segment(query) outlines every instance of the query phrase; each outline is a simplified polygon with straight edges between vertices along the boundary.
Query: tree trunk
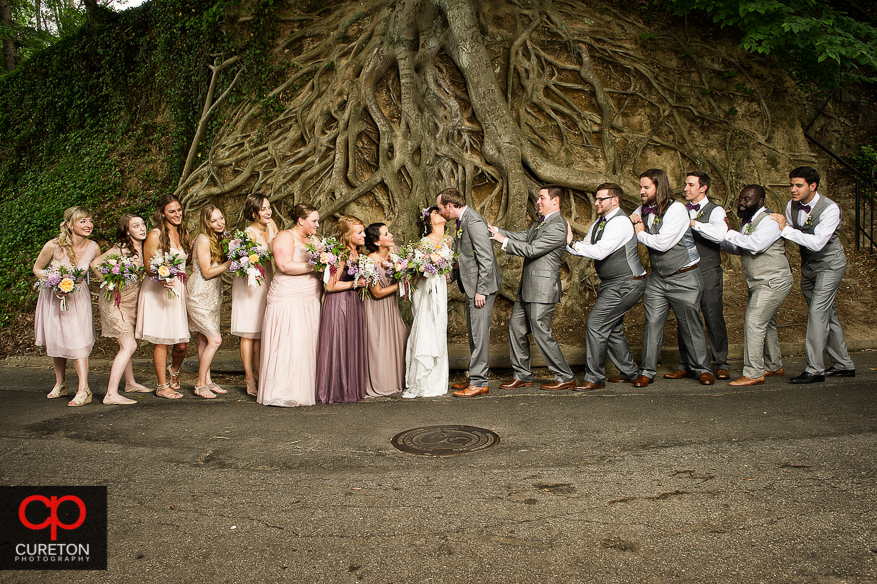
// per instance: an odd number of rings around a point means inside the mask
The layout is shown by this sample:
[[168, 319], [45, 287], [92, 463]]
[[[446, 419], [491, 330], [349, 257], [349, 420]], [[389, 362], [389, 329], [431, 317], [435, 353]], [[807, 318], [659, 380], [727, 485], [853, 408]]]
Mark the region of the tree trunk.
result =
[[[9, 38], [5, 38], [3, 42], [3, 66], [5, 71], [9, 73], [15, 70], [17, 65], [17, 52], [14, 39], [11, 34]], [[0, 0], [0, 18], [4, 27], [11, 31], [13, 25], [11, 7], [11, 0]]]

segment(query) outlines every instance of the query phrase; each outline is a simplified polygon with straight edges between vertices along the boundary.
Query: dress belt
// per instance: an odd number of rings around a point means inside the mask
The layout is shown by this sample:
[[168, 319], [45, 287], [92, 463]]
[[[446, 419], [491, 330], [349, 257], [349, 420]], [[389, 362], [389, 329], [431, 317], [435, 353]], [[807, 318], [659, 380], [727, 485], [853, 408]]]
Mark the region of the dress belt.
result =
[[682, 268], [671, 274], [669, 275], [676, 275], [680, 274], [696, 269], [698, 266], [698, 264], [695, 264], [688, 267], [686, 267]]

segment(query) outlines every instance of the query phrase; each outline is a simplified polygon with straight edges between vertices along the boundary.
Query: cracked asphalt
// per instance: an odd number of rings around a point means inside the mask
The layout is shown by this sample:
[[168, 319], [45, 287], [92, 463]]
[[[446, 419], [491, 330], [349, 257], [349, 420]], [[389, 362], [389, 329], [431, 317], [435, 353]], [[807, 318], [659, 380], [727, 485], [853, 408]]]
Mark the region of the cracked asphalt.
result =
[[[172, 582], [443, 583], [707, 582], [876, 583], [877, 574], [877, 352], [855, 352], [858, 377], [805, 386], [774, 378], [761, 387], [736, 389], [721, 381], [708, 389], [691, 380], [661, 380], [644, 390], [621, 385], [590, 393], [498, 390], [499, 380], [491, 381], [489, 396], [466, 400], [381, 398], [356, 404], [284, 409], [261, 407], [245, 395], [241, 376], [221, 378], [231, 393], [212, 401], [192, 396], [192, 375], [183, 376], [184, 399], [171, 401], [144, 394], [134, 406], [103, 406], [99, 401], [76, 409], [44, 397], [54, 382], [47, 358], [43, 367], [0, 364], [0, 485], [107, 485], [109, 494], [109, 567], [107, 572], [0, 571], [1, 582]], [[465, 424], [494, 430], [502, 439], [492, 450], [444, 458], [414, 456], [393, 449], [390, 438], [406, 429], [437, 424]], [[785, 358], [786, 371], [796, 376], [805, 366], [801, 357]], [[90, 387], [105, 388], [107, 372], [94, 372]]]

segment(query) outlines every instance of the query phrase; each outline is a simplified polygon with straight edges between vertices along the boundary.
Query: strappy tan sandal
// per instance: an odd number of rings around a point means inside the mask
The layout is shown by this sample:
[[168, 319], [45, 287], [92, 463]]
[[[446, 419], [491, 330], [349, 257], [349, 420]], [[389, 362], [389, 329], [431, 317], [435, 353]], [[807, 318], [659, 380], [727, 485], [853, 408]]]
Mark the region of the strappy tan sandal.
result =
[[[158, 385], [156, 389], [156, 395], [163, 398], [168, 399], [179, 399], [183, 397], [182, 394], [174, 390], [168, 383]], [[170, 390], [173, 392], [168, 395], [162, 395], [161, 392]]]
[[77, 392], [76, 396], [67, 405], [71, 407], [75, 407], [84, 405], [90, 403], [92, 400], [92, 393], [88, 387], [84, 392]]
[[219, 386], [216, 383], [212, 382], [207, 385], [207, 386], [212, 392], [220, 394], [224, 394], [229, 393], [224, 389]]
[[66, 382], [62, 383], [54, 386], [50, 393], [48, 393], [46, 397], [49, 399], [57, 398], [63, 396], [69, 395], [69, 388]]
[[258, 396], [258, 391], [256, 382], [254, 381], [245, 380], [246, 386], [246, 391], [247, 395], [254, 396]]
[[209, 385], [207, 386], [196, 386], [194, 390], [195, 395], [207, 399], [213, 399], [217, 397], [210, 389]]
[[175, 372], [172, 369], [172, 365], [168, 365], [167, 370], [169, 377], [168, 384], [172, 390], [180, 390], [180, 372], [179, 370]]

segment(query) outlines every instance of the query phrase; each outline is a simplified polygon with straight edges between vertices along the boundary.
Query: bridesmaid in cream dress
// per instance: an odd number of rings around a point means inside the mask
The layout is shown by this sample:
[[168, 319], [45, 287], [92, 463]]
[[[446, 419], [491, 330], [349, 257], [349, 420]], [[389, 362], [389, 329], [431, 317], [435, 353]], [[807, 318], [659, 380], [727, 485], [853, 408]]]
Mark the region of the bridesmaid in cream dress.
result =
[[[46, 347], [46, 354], [51, 357], [56, 380], [55, 385], [47, 397], [54, 398], [69, 394], [66, 378], [66, 364], [68, 359], [72, 359], [78, 378], [78, 391], [68, 406], [80, 406], [91, 402], [92, 394], [88, 385], [88, 361], [94, 342], [93, 318], [90, 292], [87, 281], [79, 283], [80, 290], [66, 294], [68, 310], [61, 311], [61, 298], [44, 289], [40, 290], [35, 316], [35, 345]], [[93, 229], [92, 216], [88, 209], [76, 206], [68, 208], [61, 223], [59, 236], [44, 245], [33, 266], [33, 273], [43, 281], [47, 276], [44, 271], [51, 263], [69, 268], [76, 267], [87, 270], [91, 262], [100, 252], [98, 244], [88, 239]]]
[[[172, 194], [165, 194], [159, 198], [154, 220], [158, 227], [149, 233], [144, 243], [144, 253], [145, 275], [141, 287], [135, 338], [149, 341], [154, 344], [153, 361], [158, 383], [155, 395], [169, 399], [178, 399], [184, 396], [178, 392], [181, 365], [185, 357], [189, 335], [186, 307], [186, 284], [178, 277], [169, 282], [158, 283], [151, 280], [152, 273], [148, 261], [157, 254], [169, 252], [187, 259], [186, 250], [190, 248], [189, 235], [184, 226], [184, 212], [179, 200]], [[167, 365], [168, 346], [172, 346], [172, 363]], [[175, 292], [175, 298], [168, 298], [168, 290]]]
[[211, 399], [216, 397], [216, 393], [226, 394], [228, 392], [211, 381], [210, 370], [212, 361], [222, 341], [220, 333], [220, 310], [222, 302], [221, 285], [221, 274], [229, 269], [232, 260], [226, 260], [222, 251], [221, 242], [225, 229], [225, 219], [220, 209], [209, 203], [202, 210], [200, 216], [200, 233], [193, 242], [192, 263], [192, 272], [187, 284], [187, 308], [189, 329], [197, 334], [199, 363], [198, 379], [195, 388], [195, 394], [203, 398]]
[[268, 292], [262, 335], [260, 380], [257, 399], [259, 404], [287, 407], [314, 405], [318, 338], [320, 321], [322, 282], [308, 262], [310, 255], [305, 246], [316, 233], [319, 225], [319, 214], [315, 208], [306, 204], [298, 204], [291, 215], [296, 225], [291, 229], [279, 232], [273, 242], [272, 249], [277, 269]]
[[[267, 301], [267, 296], [273, 274], [272, 265], [265, 266], [265, 282], [260, 286], [249, 286], [246, 279], [234, 276], [232, 287], [231, 334], [240, 337], [240, 353], [245, 372], [245, 377], [248, 395], [256, 396], [260, 361], [262, 325]], [[249, 237], [264, 249], [269, 250], [278, 229], [272, 218], [272, 210], [268, 198], [261, 194], [251, 194], [246, 197], [243, 209], [243, 216], [252, 223], [245, 230]]]
[[[119, 346], [119, 350], [112, 364], [107, 390], [103, 403], [109, 405], [129, 405], [138, 402], [119, 395], [118, 386], [124, 375], [126, 392], [149, 392], [153, 390], [135, 382], [132, 364], [132, 357], [138, 345], [134, 337], [137, 314], [137, 306], [140, 289], [140, 282], [126, 284], [120, 291], [119, 306], [101, 290], [98, 297], [98, 304], [101, 321], [101, 336], [109, 338], [116, 338]], [[143, 267], [142, 246], [147, 234], [145, 222], [141, 217], [131, 214], [124, 214], [119, 219], [116, 232], [116, 244], [92, 262], [91, 266], [98, 278], [102, 276], [96, 269], [109, 255], [131, 258], [137, 266]]]

